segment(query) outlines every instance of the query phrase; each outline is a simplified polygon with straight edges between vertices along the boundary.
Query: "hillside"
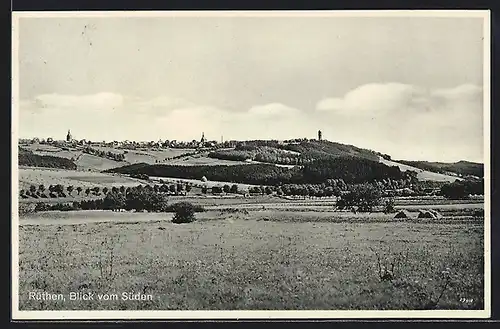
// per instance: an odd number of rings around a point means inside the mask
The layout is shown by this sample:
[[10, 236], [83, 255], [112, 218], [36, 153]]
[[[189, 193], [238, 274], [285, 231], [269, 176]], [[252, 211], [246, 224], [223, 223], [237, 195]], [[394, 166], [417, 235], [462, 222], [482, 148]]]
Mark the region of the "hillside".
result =
[[354, 146], [326, 141], [307, 140], [303, 140], [299, 142], [287, 143], [280, 143], [276, 141], [249, 141], [239, 144], [233, 149], [216, 150], [208, 154], [208, 157], [222, 160], [237, 161], [252, 161], [284, 165], [302, 165], [316, 160], [329, 159], [334, 159], [340, 157], [348, 157], [378, 161], [379, 154], [373, 151], [359, 148]]
[[467, 161], [461, 161], [453, 163], [432, 162], [424, 161], [412, 161], [398, 160], [397, 162], [418, 168], [424, 170], [442, 174], [446, 174], [453, 173], [461, 177], [464, 176], [469, 176], [484, 177], [484, 165], [480, 163], [471, 162]]
[[72, 161], [68, 159], [55, 156], [47, 155], [41, 155], [35, 154], [27, 150], [19, 148], [18, 159], [18, 166], [44, 167], [49, 168], [70, 169], [77, 170], [77, 165]]
[[200, 179], [204, 176], [209, 180], [222, 181], [247, 184], [267, 185], [296, 184], [314, 184], [323, 183], [330, 179], [341, 179], [348, 183], [357, 183], [377, 181], [386, 179], [397, 180], [404, 180], [413, 178], [411, 172], [403, 172], [396, 166], [391, 167], [384, 164], [366, 159], [351, 157], [335, 157], [337, 158], [315, 160], [300, 167], [286, 168], [269, 164], [225, 165], [216, 165], [208, 166], [204, 165], [194, 166], [136, 164], [108, 170], [105, 172], [134, 175], [145, 174], [149, 176], [194, 179]]

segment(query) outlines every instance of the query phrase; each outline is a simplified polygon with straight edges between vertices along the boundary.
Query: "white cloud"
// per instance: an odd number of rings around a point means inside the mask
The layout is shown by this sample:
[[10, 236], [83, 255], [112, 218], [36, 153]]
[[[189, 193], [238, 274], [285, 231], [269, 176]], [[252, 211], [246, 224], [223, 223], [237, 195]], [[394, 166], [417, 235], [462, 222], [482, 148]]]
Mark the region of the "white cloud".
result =
[[483, 114], [482, 88], [474, 85], [463, 85], [446, 89], [429, 90], [416, 86], [393, 83], [387, 84], [370, 84], [359, 87], [347, 93], [344, 97], [322, 99], [316, 106], [317, 112], [324, 117], [323, 121], [329, 121], [335, 124], [335, 129], [326, 128], [335, 138], [351, 141], [355, 144], [391, 154], [396, 158], [453, 161], [464, 159], [482, 161], [483, 141], [482, 112]]
[[350, 115], [356, 115], [368, 112], [370, 115], [379, 114], [407, 107], [413, 107], [419, 104], [422, 100], [424, 93], [423, 89], [410, 85], [396, 83], [376, 84], [372, 83], [361, 86], [349, 92], [342, 98], [327, 98], [320, 101], [317, 105], [317, 110], [324, 111], [348, 111]]
[[105, 92], [91, 95], [72, 95], [50, 94], [45, 94], [37, 96], [35, 99], [37, 106], [41, 108], [64, 109], [70, 110], [77, 109], [107, 110], [120, 107], [123, 103], [123, 96], [118, 94]]

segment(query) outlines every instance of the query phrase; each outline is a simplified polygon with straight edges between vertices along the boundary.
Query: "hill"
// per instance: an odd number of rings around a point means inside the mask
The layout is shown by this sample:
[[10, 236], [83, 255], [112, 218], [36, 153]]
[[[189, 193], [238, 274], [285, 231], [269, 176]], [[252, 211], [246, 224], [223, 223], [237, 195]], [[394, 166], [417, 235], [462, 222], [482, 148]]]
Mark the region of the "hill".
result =
[[453, 163], [434, 162], [422, 161], [413, 161], [397, 160], [397, 162], [432, 172], [443, 174], [448, 174], [452, 173], [457, 175], [461, 177], [471, 176], [475, 176], [480, 178], [484, 177], [484, 165], [480, 163], [471, 162], [467, 161], [461, 161]]
[[255, 140], [238, 144], [234, 149], [217, 150], [209, 153], [209, 157], [223, 160], [240, 161], [254, 161], [285, 165], [302, 165], [316, 160], [327, 159], [332, 159], [340, 157], [350, 157], [378, 161], [380, 155], [376, 152], [369, 150], [358, 148], [354, 146], [327, 141], [307, 140], [302, 140], [297, 142], [281, 143], [277, 141], [269, 141]]

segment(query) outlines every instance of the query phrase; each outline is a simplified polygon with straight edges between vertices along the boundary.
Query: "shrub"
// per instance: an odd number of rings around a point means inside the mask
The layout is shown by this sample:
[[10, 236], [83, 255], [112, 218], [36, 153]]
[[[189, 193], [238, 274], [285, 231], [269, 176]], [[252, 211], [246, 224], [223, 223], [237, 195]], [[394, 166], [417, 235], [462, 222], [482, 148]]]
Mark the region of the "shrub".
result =
[[195, 208], [191, 203], [187, 202], [182, 202], [175, 205], [175, 214], [172, 221], [174, 223], [189, 223], [195, 221], [196, 219], [194, 215], [195, 213]]

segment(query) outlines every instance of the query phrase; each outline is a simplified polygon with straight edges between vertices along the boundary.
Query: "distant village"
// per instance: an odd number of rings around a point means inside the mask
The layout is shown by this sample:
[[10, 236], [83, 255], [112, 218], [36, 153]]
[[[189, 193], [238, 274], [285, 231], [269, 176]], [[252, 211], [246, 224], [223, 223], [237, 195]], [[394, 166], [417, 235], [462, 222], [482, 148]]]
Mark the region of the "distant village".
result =
[[[191, 149], [209, 149], [232, 148], [245, 143], [244, 141], [232, 140], [224, 141], [222, 136], [220, 141], [214, 140], [208, 140], [203, 132], [202, 132], [200, 140], [184, 141], [172, 140], [132, 141], [128, 140], [120, 141], [93, 141], [85, 139], [75, 139], [69, 129], [66, 136], [64, 139], [56, 139], [49, 137], [45, 139], [36, 137], [28, 139], [19, 139], [19, 143], [24, 145], [31, 144], [45, 144], [63, 147], [79, 147], [91, 146], [117, 148], [135, 149], [148, 148], [168, 148]], [[281, 144], [298, 144], [303, 141], [308, 141], [307, 137], [287, 140], [275, 141]], [[322, 132], [318, 130], [318, 140], [322, 141]]]

